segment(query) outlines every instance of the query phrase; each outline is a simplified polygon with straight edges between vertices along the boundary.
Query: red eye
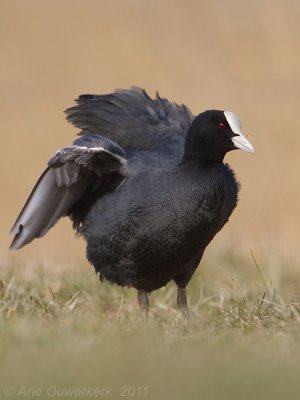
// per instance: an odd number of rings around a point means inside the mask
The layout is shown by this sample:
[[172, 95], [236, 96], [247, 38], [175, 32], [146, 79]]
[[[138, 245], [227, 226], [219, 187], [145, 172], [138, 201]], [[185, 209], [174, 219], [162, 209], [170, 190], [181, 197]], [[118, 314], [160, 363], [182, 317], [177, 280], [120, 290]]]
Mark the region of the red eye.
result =
[[225, 124], [224, 123], [220, 123], [219, 126], [219, 128], [225, 128]]

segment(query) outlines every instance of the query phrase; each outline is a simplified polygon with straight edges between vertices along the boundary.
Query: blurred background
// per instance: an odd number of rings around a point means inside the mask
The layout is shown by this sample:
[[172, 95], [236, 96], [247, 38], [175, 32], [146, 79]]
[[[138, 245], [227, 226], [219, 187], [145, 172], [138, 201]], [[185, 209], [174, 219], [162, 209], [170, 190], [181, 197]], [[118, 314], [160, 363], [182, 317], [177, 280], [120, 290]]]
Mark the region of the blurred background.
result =
[[281, 1], [277, 0], [203, 0], [199, 1], [135, 0], [118, 1], [90, 0], [25, 0], [2, 0], [0, 20], [0, 84], [1, 152], [0, 163], [1, 184], [1, 222], [0, 239], [1, 261], [41, 262], [61, 265], [84, 259], [84, 244], [82, 239], [76, 240], [68, 220], [63, 220], [42, 239], [17, 252], [9, 253], [10, 239], [8, 232], [47, 161], [56, 150], [71, 143], [78, 131], [65, 121], [63, 112], [80, 93], [108, 93], [117, 88], [128, 88], [133, 85], [142, 86], [153, 96], [157, 89], [161, 96], [190, 107], [194, 114], [212, 108], [232, 110], [239, 115], [245, 132], [256, 147], [256, 156], [238, 152], [227, 154], [227, 160], [234, 169], [242, 186], [239, 205], [227, 226], [210, 246], [209, 252], [213, 253], [223, 246], [235, 247], [248, 254], [251, 247], [257, 255], [267, 254], [276, 257], [281, 251], [293, 257], [299, 242], [300, 212], [299, 163], [300, 137], [299, 133], [300, 71], [300, 2], [296, 0]]

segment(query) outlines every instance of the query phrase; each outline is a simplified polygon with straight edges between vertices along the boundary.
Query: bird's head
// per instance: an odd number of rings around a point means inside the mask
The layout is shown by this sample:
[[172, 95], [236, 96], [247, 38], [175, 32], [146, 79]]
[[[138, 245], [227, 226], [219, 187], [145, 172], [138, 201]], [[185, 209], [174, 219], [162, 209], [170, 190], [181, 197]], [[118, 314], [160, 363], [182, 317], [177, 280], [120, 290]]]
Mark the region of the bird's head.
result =
[[254, 147], [246, 137], [242, 131], [240, 121], [236, 114], [230, 111], [209, 110], [199, 114], [193, 121], [186, 136], [185, 158], [194, 158], [201, 159], [213, 162], [221, 162], [223, 159], [226, 153], [232, 150], [239, 149], [252, 153], [255, 153]]

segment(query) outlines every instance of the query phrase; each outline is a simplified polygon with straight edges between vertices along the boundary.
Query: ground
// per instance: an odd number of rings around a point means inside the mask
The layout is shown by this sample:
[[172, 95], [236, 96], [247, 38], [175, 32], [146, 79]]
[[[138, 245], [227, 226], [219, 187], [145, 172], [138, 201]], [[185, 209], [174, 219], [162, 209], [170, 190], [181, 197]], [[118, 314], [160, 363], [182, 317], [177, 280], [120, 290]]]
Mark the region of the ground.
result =
[[193, 279], [188, 291], [193, 323], [189, 326], [182, 318], [176, 307], [176, 288], [173, 284], [153, 293], [150, 298], [150, 317], [147, 325], [143, 324], [138, 307], [134, 290], [123, 289], [101, 282], [88, 265], [81, 265], [59, 271], [39, 266], [1, 265], [0, 305], [1, 316], [0, 339], [1, 398], [99, 398], [196, 399], [300, 399], [299, 371], [300, 361], [300, 318], [299, 277], [295, 266], [289, 268], [283, 260], [277, 268], [277, 278], [272, 278], [276, 283], [270, 281], [270, 270], [267, 262], [262, 266], [250, 252], [243, 258], [229, 250], [215, 258], [207, 257]]

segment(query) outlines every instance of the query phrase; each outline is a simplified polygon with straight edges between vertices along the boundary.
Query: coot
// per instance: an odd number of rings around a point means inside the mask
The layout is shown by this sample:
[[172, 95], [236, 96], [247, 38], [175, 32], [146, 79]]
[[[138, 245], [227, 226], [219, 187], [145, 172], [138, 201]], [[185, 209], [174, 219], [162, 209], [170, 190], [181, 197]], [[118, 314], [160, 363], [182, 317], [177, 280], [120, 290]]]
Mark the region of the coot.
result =
[[14, 236], [10, 249], [19, 249], [36, 238], [42, 237], [62, 216], [67, 216], [72, 220], [75, 231], [83, 236], [87, 243], [86, 257], [102, 278], [119, 285], [137, 288], [140, 307], [146, 319], [149, 307], [148, 294], [174, 280], [178, 288], [177, 303], [184, 317], [190, 319], [187, 304], [186, 287], [199, 263], [207, 245], [228, 220], [237, 203], [239, 186], [233, 172], [223, 160], [226, 153], [238, 148], [253, 153], [254, 148], [242, 132], [238, 117], [230, 111], [208, 110], [194, 117], [186, 106], [173, 103], [157, 95], [152, 100], [143, 89], [134, 87], [129, 90], [118, 90], [108, 95], [82, 95], [76, 100], [77, 105], [66, 110], [67, 120], [80, 129], [79, 138], [70, 146], [60, 149], [50, 160], [47, 167], [34, 187], [11, 231]]

